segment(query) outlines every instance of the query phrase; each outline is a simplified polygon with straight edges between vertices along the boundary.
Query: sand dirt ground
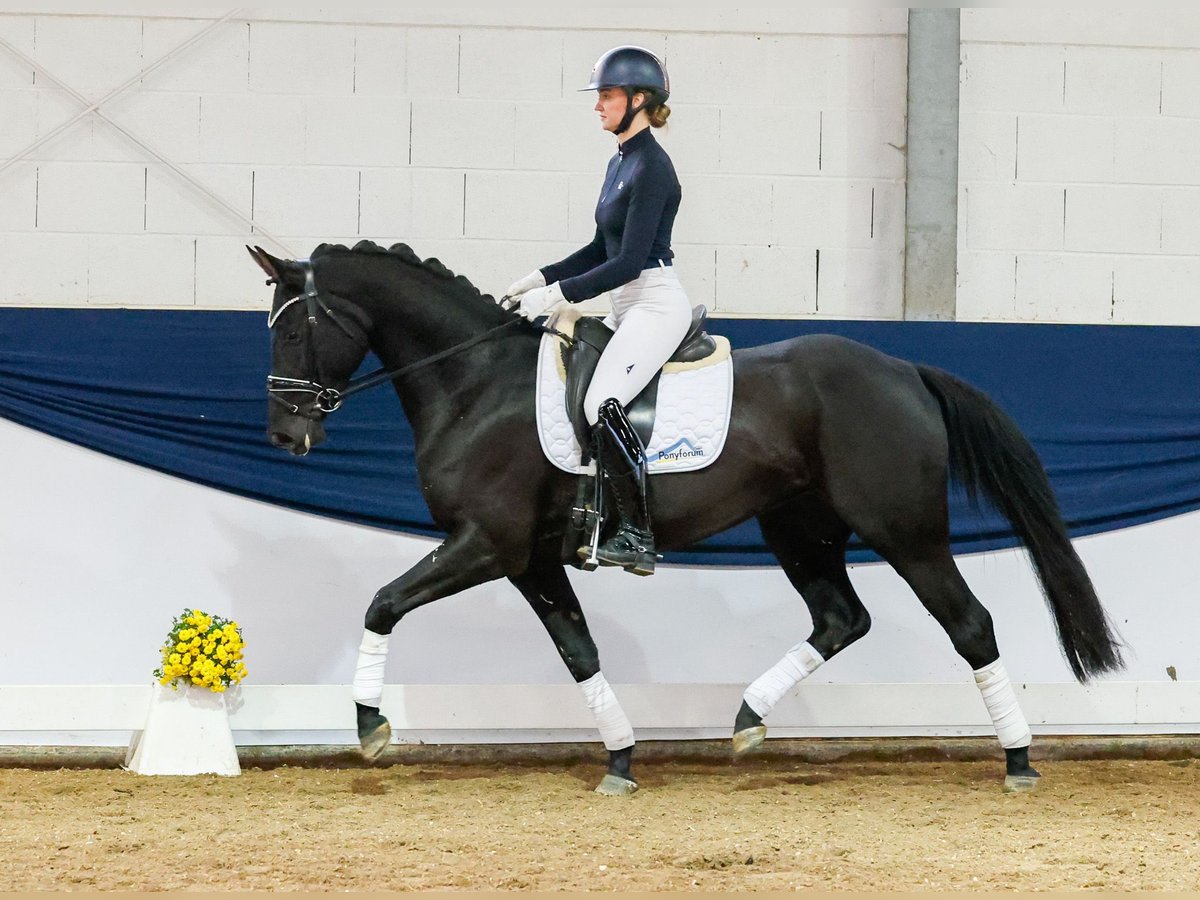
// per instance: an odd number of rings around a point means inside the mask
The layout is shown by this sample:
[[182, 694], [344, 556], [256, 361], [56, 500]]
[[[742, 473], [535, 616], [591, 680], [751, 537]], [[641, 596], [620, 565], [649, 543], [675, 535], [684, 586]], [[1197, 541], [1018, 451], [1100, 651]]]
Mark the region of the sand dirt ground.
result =
[[591, 792], [603, 770], [592, 764], [402, 764], [373, 768], [249, 768], [239, 777], [145, 777], [118, 770], [0, 768], [0, 888], [12, 890], [115, 889], [577, 889], [1036, 889], [1195, 890], [1200, 886], [1200, 760], [1042, 762], [1043, 785], [1032, 794], [1002, 794], [1000, 762], [805, 762], [753, 759], [741, 763], [648, 761], [636, 767], [642, 789], [631, 798], [604, 798]]

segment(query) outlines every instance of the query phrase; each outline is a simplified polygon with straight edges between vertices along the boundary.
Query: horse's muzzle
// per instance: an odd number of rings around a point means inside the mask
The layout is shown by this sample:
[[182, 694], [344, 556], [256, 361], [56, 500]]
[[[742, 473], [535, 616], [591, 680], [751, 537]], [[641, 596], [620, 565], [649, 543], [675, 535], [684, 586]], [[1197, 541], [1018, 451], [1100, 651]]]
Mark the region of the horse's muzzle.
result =
[[305, 456], [312, 448], [325, 441], [325, 432], [322, 423], [300, 418], [298, 421], [291, 421], [277, 425], [268, 430], [268, 437], [273, 446], [283, 449], [296, 456]]

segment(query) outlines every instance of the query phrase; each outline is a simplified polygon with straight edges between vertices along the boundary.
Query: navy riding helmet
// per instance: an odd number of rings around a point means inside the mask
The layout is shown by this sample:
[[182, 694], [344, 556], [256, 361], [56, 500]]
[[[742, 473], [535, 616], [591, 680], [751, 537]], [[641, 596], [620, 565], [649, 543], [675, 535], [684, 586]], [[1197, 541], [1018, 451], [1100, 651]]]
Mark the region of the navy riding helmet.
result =
[[[620, 135], [628, 128], [637, 112], [644, 108], [653, 108], [666, 102], [670, 94], [669, 76], [664, 65], [654, 53], [641, 47], [626, 45], [611, 49], [602, 55], [593, 66], [589, 82], [581, 91], [618, 87], [623, 89], [628, 100], [627, 111], [616, 132]], [[633, 108], [633, 95], [638, 92], [646, 93], [649, 98], [641, 107]]]

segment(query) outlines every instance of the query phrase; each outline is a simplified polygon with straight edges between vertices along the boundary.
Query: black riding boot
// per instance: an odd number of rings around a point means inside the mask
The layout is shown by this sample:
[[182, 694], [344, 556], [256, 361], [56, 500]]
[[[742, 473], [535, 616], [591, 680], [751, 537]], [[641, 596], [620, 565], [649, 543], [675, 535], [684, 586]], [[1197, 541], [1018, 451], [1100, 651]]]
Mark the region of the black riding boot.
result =
[[[656, 557], [646, 495], [647, 464], [644, 446], [619, 403], [611, 398], [601, 405], [597, 424], [593, 427], [592, 443], [598, 466], [598, 477], [604, 477], [607, 497], [613, 499], [619, 520], [617, 533], [597, 549], [596, 557], [602, 565], [620, 566], [639, 575], [653, 575]], [[588, 548], [580, 548], [580, 556], [589, 557]]]

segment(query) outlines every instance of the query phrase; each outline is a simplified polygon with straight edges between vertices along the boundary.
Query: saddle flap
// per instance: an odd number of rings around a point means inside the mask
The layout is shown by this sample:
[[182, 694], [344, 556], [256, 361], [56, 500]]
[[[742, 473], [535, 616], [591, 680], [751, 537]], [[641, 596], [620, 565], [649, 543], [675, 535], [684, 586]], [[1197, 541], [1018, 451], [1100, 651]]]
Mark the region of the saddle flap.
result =
[[[583, 412], [583, 402], [602, 352], [613, 336], [613, 332], [600, 318], [581, 316], [574, 320], [573, 342], [562, 346], [561, 355], [565, 373], [567, 411], [580, 446], [586, 449], [590, 443], [590, 429]], [[694, 363], [711, 355], [717, 350], [717, 343], [705, 332], [707, 309], [703, 304], [693, 307], [691, 326], [668, 363]], [[644, 444], [648, 444], [653, 431], [660, 370], [626, 408], [626, 414]]]
[[[580, 447], [590, 447], [590, 429], [583, 411], [584, 399], [602, 353], [613, 336], [613, 331], [606, 326], [600, 318], [582, 317], [575, 322], [574, 342], [563, 346], [561, 353], [566, 375], [566, 407]], [[653, 431], [654, 405], [659, 374], [649, 384], [626, 408], [626, 414], [645, 445]]]

